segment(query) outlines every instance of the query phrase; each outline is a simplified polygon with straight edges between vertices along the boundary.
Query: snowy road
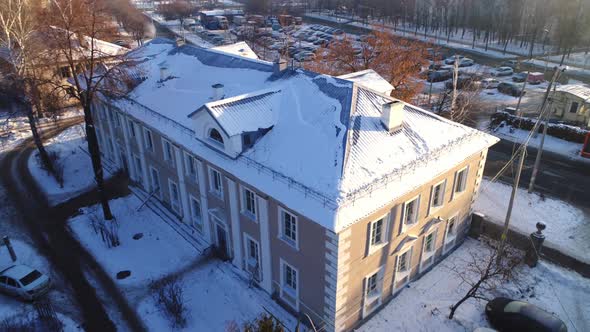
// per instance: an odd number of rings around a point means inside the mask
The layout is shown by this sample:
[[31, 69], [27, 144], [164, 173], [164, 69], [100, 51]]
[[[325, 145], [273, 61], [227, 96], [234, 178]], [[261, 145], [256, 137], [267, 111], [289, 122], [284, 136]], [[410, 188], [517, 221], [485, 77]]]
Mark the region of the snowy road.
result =
[[[561, 199], [585, 210], [586, 217], [590, 219], [590, 176], [588, 176], [588, 164], [581, 162], [575, 162], [559, 155], [544, 150], [542, 157], [540, 173], [536, 182], [536, 190], [545, 194], [553, 196]], [[514, 143], [508, 141], [502, 140], [490, 148], [484, 172], [484, 176], [493, 177], [500, 170], [511, 157], [513, 149]], [[533, 165], [535, 160], [537, 149], [529, 146], [527, 156], [521, 177], [520, 187], [527, 188], [529, 184]], [[508, 183], [512, 183], [513, 176], [512, 169], [509, 168], [500, 179], [504, 182]]]

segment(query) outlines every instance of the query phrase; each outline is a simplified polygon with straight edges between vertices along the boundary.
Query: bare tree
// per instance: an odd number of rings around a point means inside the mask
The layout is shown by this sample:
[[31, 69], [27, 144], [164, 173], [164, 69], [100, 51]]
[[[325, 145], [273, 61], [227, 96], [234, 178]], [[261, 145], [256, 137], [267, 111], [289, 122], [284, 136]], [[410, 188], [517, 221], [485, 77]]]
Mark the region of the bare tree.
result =
[[104, 0], [51, 0], [44, 17], [46, 29], [44, 32], [49, 45], [54, 51], [54, 63], [65, 64], [73, 74], [68, 84], [53, 81], [47, 83], [55, 85], [55, 89], [68, 94], [79, 102], [84, 112], [86, 134], [88, 147], [104, 217], [107, 221], [113, 219], [104, 186], [104, 177], [101, 158], [91, 108], [99, 103], [100, 95], [113, 96], [120, 96], [126, 93], [130, 83], [127, 72], [129, 62], [124, 54], [113, 54], [111, 47], [105, 47], [101, 40], [110, 38], [114, 32], [111, 22], [112, 17]]
[[506, 247], [502, 254], [502, 259], [498, 261], [498, 249], [490, 242], [488, 242], [488, 252], [474, 251], [469, 252], [469, 258], [461, 261], [460, 263], [452, 266], [447, 266], [463, 283], [470, 287], [464, 296], [451, 306], [448, 318], [452, 319], [457, 309], [466, 301], [470, 299], [488, 301], [491, 293], [497, 290], [506, 282], [515, 278], [517, 273], [515, 269], [522, 261], [522, 253], [516, 249], [510, 247]]
[[306, 64], [306, 68], [322, 73], [334, 75], [339, 75], [367, 69], [373, 69], [384, 77], [395, 88], [391, 96], [409, 101], [421, 91], [422, 87], [418, 77], [421, 67], [427, 65], [427, 44], [398, 37], [375, 28], [372, 33], [356, 43], [347, 36], [340, 40], [333, 41], [329, 46], [319, 50], [315, 60]]
[[[38, 27], [38, 4], [31, 0], [1, 0], [0, 5], [0, 47], [4, 47], [8, 52], [5, 59], [9, 64], [8, 73], [5, 77], [4, 88], [9, 91], [15, 103], [22, 111], [27, 116], [35, 145], [36, 145], [43, 166], [54, 176], [56, 175], [53, 165], [44, 146], [37, 127], [37, 118], [41, 113], [40, 91], [38, 89], [38, 74], [34, 64], [35, 59], [41, 51], [34, 37]], [[36, 105], [36, 113], [34, 107]]]

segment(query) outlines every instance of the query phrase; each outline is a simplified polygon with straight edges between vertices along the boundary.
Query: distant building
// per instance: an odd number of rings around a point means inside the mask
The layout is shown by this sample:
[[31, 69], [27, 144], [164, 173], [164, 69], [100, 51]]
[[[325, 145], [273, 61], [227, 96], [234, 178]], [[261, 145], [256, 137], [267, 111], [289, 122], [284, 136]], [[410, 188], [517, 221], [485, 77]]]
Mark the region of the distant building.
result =
[[220, 51], [253, 59], [258, 59], [257, 55], [249, 46], [245, 41], [241, 41], [243, 42], [238, 42], [233, 44], [214, 47], [211, 49], [215, 50]]
[[351, 74], [349, 78], [339, 78], [290, 67], [284, 62], [272, 63], [224, 52], [155, 39], [131, 54], [143, 60], [139, 69], [146, 78], [125, 98], [98, 100], [93, 108], [100, 147], [106, 161], [127, 170], [133, 183], [162, 202], [185, 224], [194, 229], [194, 237], [204, 245], [216, 245], [219, 253], [295, 315], [308, 314], [320, 330], [327, 331], [350, 331], [378, 310], [411, 281], [424, 273], [453, 249], [467, 234], [473, 204], [481, 182], [488, 148], [496, 142], [496, 138], [388, 96], [389, 86], [372, 72]]
[[552, 117], [561, 120], [588, 127], [590, 127], [590, 87], [580, 84], [573, 85], [564, 85], [557, 88], [556, 91], [551, 93], [551, 107]]

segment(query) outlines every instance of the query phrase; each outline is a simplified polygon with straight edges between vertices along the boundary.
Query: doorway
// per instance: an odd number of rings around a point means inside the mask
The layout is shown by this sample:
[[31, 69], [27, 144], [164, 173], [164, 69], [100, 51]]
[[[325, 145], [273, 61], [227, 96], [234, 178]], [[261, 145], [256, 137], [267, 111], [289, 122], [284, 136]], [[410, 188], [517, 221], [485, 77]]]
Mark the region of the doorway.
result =
[[216, 239], [217, 251], [220, 258], [224, 260], [228, 260], [229, 258], [228, 250], [227, 245], [227, 232], [225, 229], [222, 225], [216, 223]]

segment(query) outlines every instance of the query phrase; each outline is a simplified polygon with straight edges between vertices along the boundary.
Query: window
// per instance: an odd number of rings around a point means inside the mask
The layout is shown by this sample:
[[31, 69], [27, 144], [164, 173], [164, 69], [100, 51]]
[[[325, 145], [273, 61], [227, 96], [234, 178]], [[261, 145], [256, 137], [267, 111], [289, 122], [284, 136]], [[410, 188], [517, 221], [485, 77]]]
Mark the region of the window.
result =
[[116, 128], [120, 127], [120, 115], [116, 112], [114, 111], [110, 114], [112, 114], [114, 122], [114, 124]]
[[142, 166], [140, 158], [138, 156], [134, 156], [134, 163], [136, 175], [136, 178], [137, 182], [142, 183], [143, 181], [143, 177]]
[[151, 185], [150, 190], [160, 197], [161, 199], [162, 195], [161, 184], [160, 180], [159, 173], [156, 169], [152, 167], [150, 170], [151, 181]]
[[431, 200], [430, 208], [431, 212], [435, 209], [439, 208], [443, 205], [444, 201], [445, 189], [446, 185], [446, 181], [443, 181], [439, 183], [432, 187]]
[[224, 197], [223, 196], [223, 189], [222, 180], [220, 172], [214, 169], [210, 168], [209, 169], [210, 179], [209, 183], [211, 192], [220, 198]]
[[224, 143], [223, 138], [220, 133], [217, 129], [211, 129], [209, 133], [209, 138], [214, 141], [218, 143], [223, 145]]
[[280, 237], [281, 239], [295, 248], [298, 249], [297, 236], [297, 219], [295, 216], [281, 208], [280, 209]]
[[454, 217], [449, 218], [447, 226], [447, 238], [450, 237], [454, 237], [456, 234], [456, 216], [452, 216]]
[[408, 250], [398, 256], [397, 272], [408, 272], [410, 267], [411, 250]]
[[197, 164], [196, 159], [192, 156], [186, 153], [184, 154], [185, 160], [185, 171], [186, 175], [190, 177], [193, 181], [197, 182]]
[[136, 124], [134, 122], [130, 120], [128, 123], [130, 136], [132, 137], [136, 137], [136, 130], [135, 126]]
[[402, 229], [403, 229], [407, 226], [413, 225], [418, 222], [419, 202], [419, 196], [410, 201], [406, 202], [404, 207], [403, 220], [403, 224]]
[[200, 202], [193, 197], [191, 195], [190, 199], [191, 215], [193, 226], [199, 230], [202, 230], [202, 215]]
[[152, 133], [149, 129], [145, 128], [144, 129], [144, 140], [145, 146], [147, 150], [153, 152], [154, 150], [153, 140]]
[[468, 167], [466, 167], [461, 170], [457, 171], [455, 178], [455, 188], [454, 192], [457, 193], [461, 193], [465, 191], [466, 187], [468, 171]]
[[70, 67], [68, 66], [62, 66], [64, 67], [60, 67], [59, 71], [62, 78], [66, 79], [72, 76], [71, 74]]
[[174, 153], [172, 144], [168, 141], [164, 139], [162, 139], [163, 148], [164, 160], [168, 162], [169, 164], [173, 166], [174, 164], [174, 157], [173, 155]]
[[425, 237], [424, 251], [429, 253], [433, 251], [434, 251], [435, 245], [435, 234], [434, 232], [429, 234]]
[[259, 281], [260, 279], [260, 269], [259, 250], [259, 246], [258, 242], [253, 239], [248, 235], [244, 233], [245, 240], [246, 266], [247, 271], [253, 274], [256, 280]]
[[447, 222], [446, 232], [445, 239], [443, 247], [443, 252], [447, 252], [450, 248], [452, 248], [455, 243], [455, 241], [457, 233], [457, 224], [458, 216], [456, 215], [451, 217], [450, 217]]
[[378, 219], [380, 220], [374, 221], [371, 225], [371, 245], [378, 245], [382, 243], [383, 241], [383, 219]]
[[252, 191], [246, 188], [243, 188], [242, 193], [242, 212], [249, 217], [254, 220], [256, 220], [256, 215], [257, 217], [256, 210], [256, 194]]
[[569, 112], [572, 113], [577, 113], [579, 105], [577, 102], [572, 102], [572, 104], [571, 104]]
[[177, 214], [181, 214], [180, 202], [180, 198], [178, 186], [175, 182], [169, 180], [170, 201], [171, 206], [173, 211], [177, 213]]
[[297, 274], [297, 270], [288, 264], [284, 262], [283, 263], [283, 285], [282, 285], [284, 289], [294, 293], [297, 291], [298, 283]]
[[367, 279], [366, 295], [369, 296], [373, 296], [378, 295], [378, 288], [377, 284], [378, 276], [378, 271], [371, 276]]

